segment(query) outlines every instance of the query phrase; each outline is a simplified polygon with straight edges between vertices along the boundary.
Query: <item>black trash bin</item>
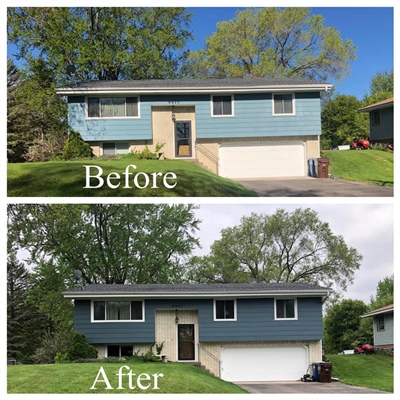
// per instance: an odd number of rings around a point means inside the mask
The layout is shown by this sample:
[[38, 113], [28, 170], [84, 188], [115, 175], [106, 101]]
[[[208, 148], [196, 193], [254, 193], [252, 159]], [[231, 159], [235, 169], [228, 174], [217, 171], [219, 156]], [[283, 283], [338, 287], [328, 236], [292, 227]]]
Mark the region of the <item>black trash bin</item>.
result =
[[318, 158], [317, 161], [317, 177], [320, 178], [329, 178], [329, 158]]
[[319, 382], [324, 383], [331, 383], [332, 365], [332, 363], [328, 362], [322, 362], [320, 363], [319, 376]]

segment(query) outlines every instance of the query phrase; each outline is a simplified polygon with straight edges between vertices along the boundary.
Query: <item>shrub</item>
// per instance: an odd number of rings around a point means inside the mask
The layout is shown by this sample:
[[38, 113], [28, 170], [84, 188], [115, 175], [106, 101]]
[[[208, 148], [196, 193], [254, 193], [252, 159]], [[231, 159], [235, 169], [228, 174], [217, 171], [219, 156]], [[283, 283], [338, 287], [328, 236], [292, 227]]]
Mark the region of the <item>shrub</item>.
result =
[[71, 360], [75, 360], [83, 358], [84, 359], [97, 358], [97, 350], [93, 346], [88, 343], [84, 334], [76, 333], [74, 337], [72, 345], [68, 352], [68, 358]]
[[94, 157], [90, 146], [88, 143], [84, 142], [79, 132], [71, 130], [64, 148], [63, 155], [63, 159], [68, 160], [86, 158]]
[[54, 335], [49, 334], [51, 333], [46, 333], [42, 341], [41, 346], [37, 349], [32, 357], [32, 362], [42, 364], [47, 364], [54, 363], [56, 357], [58, 353], [65, 354], [70, 347], [72, 342], [72, 338], [69, 332], [65, 332], [61, 333], [57, 333]]

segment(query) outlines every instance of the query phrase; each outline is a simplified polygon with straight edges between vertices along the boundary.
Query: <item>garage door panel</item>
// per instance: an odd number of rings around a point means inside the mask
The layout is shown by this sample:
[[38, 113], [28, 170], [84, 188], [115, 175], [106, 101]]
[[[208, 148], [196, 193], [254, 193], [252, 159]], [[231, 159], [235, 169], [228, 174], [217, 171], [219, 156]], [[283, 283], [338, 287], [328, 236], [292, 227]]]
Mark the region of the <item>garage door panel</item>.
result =
[[219, 151], [219, 174], [224, 177], [231, 178], [251, 178], [274, 177], [305, 176], [305, 149], [303, 143], [297, 143], [251, 144], [244, 143], [226, 144], [221, 144]]
[[221, 375], [222, 379], [233, 382], [238, 381], [284, 381], [299, 380], [306, 372], [309, 364], [308, 359], [308, 352], [306, 346], [289, 346], [285, 347], [225, 348], [221, 351]]

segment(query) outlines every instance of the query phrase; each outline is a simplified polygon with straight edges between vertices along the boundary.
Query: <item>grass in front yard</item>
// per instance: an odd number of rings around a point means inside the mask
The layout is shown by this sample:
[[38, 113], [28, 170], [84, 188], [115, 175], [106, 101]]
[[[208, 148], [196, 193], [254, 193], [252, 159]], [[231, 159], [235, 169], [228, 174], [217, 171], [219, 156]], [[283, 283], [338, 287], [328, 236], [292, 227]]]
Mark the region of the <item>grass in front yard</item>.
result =
[[394, 383], [393, 356], [378, 354], [374, 354], [370, 355], [331, 355], [327, 356], [327, 361], [332, 362], [332, 377], [338, 377], [343, 383], [351, 385], [376, 389], [389, 392], [393, 392], [394, 388]]
[[[154, 394], [177, 393], [200, 393], [208, 394], [213, 393], [217, 394], [228, 393], [247, 393], [245, 390], [233, 384], [214, 377], [195, 366], [179, 363], [103, 363], [56, 364], [40, 365], [18, 365], [8, 366], [8, 378], [7, 393], [54, 393], [58, 394], [85, 393], [106, 393], [110, 394], [129, 393], [150, 393]], [[134, 373], [132, 383], [137, 389], [129, 390], [128, 376], [123, 376], [123, 390], [118, 389], [118, 371], [123, 365], [128, 365]], [[102, 376], [99, 377], [94, 390], [90, 390], [102, 365], [110, 384], [114, 390], [107, 390]], [[137, 387], [136, 380], [141, 373], [149, 374], [151, 380], [142, 382], [142, 386], [151, 385], [146, 391]], [[158, 378], [158, 390], [153, 390], [154, 384], [152, 374], [161, 374], [165, 375]], [[124, 370], [125, 374], [129, 370]]]
[[391, 152], [376, 150], [350, 150], [340, 151], [336, 150], [334, 151], [322, 151], [322, 157], [330, 158], [329, 168], [329, 172], [336, 177], [348, 180], [369, 183], [384, 186], [393, 187], [394, 179], [394, 154]]
[[[126, 156], [119, 159], [99, 159], [80, 161], [59, 161], [15, 164], [8, 164], [8, 196], [13, 197], [105, 197], [234, 197], [257, 197], [256, 193], [235, 182], [220, 177], [192, 163], [180, 160], [140, 160], [132, 156]], [[96, 165], [103, 169], [102, 176], [106, 183], [100, 188], [84, 188], [86, 181], [85, 165]], [[140, 189], [136, 188], [133, 182], [133, 176], [140, 172], [145, 173], [151, 178], [153, 173], [159, 172], [164, 175], [157, 177], [157, 188], [152, 188], [153, 185], [151, 181], [146, 188]], [[168, 189], [163, 185], [162, 178], [167, 172], [174, 172], [178, 178], [176, 188]], [[111, 172], [116, 172], [121, 176], [120, 185], [115, 190], [106, 185], [107, 176]], [[124, 188], [125, 180], [122, 174], [129, 164], [136, 165], [136, 169], [129, 169], [132, 174], [129, 178], [129, 184], [132, 188]], [[138, 181], [140, 187], [144, 187], [146, 183], [144, 175], [140, 173]], [[90, 186], [97, 186], [99, 180], [93, 179]], [[116, 186], [119, 181], [115, 179], [110, 182]], [[98, 170], [92, 169], [91, 174], [95, 174]]]

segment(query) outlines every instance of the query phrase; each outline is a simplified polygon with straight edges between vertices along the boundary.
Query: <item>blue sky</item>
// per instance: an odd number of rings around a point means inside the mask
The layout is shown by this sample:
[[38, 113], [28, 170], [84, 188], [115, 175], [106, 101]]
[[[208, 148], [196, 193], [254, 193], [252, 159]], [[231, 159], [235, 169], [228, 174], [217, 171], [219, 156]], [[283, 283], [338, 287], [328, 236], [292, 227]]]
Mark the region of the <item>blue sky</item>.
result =
[[[351, 39], [358, 48], [357, 53], [357, 60], [352, 63], [351, 72], [349, 77], [340, 82], [330, 80], [330, 83], [334, 84], [336, 93], [354, 95], [360, 99], [368, 92], [371, 78], [377, 73], [393, 69], [394, 56], [393, 51], [394, 33], [393, 29], [394, 7], [321, 7], [312, 9], [312, 14], [321, 14], [325, 19], [325, 26], [332, 26], [339, 30], [343, 39]], [[204, 46], [206, 37], [212, 35], [216, 30], [216, 26], [218, 22], [234, 18], [236, 11], [244, 8], [236, 7], [188, 7], [188, 11], [193, 14], [191, 27], [195, 40], [188, 45], [191, 50], [198, 50]]]
[[[369, 85], [371, 78], [377, 73], [393, 69], [394, 56], [393, 51], [394, 34], [393, 21], [394, 16], [393, 7], [321, 7], [312, 9], [312, 14], [321, 14], [325, 20], [325, 26], [332, 26], [340, 31], [342, 39], [351, 39], [358, 48], [357, 53], [357, 60], [352, 63], [350, 76], [341, 82], [330, 81], [335, 87], [336, 93], [354, 95], [360, 99], [369, 91]], [[234, 17], [237, 10], [241, 10], [244, 8], [232, 7], [191, 7], [187, 9], [194, 14], [192, 18], [192, 29], [196, 42], [191, 44], [190, 48], [198, 50], [204, 46], [204, 39], [216, 32], [216, 24], [220, 21], [230, 20]]]

